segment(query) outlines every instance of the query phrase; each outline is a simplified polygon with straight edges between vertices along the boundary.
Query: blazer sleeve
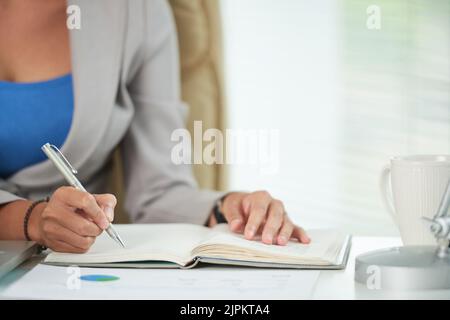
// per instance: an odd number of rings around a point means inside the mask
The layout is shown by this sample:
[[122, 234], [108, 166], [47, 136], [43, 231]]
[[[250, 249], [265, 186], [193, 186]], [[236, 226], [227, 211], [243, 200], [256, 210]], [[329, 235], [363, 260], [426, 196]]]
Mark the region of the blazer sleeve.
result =
[[129, 85], [128, 90], [135, 109], [131, 125], [123, 141], [121, 150], [124, 161], [124, 179], [126, 191], [125, 207], [132, 221], [141, 223], [172, 222], [205, 224], [215, 202], [223, 193], [198, 189], [190, 165], [175, 165], [171, 159], [171, 153], [175, 142], [170, 141], [173, 130], [184, 128], [187, 108], [180, 98], [180, 84], [178, 48], [176, 31], [170, 7], [165, 0], [144, 1], [146, 15], [144, 23], [146, 32], [143, 63]]
[[2, 179], [0, 179], [0, 205], [1, 205], [14, 201], [23, 199], [20, 195], [19, 189], [14, 185]]

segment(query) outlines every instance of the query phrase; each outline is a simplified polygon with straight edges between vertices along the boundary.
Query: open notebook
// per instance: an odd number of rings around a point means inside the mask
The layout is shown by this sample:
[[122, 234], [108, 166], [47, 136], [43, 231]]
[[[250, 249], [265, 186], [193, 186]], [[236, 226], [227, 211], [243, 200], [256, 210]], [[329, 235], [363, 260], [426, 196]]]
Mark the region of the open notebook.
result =
[[83, 254], [72, 254], [52, 252], [46, 258], [43, 263], [57, 265], [73, 265], [94, 267], [149, 268], [168, 268], [172, 267], [189, 268], [193, 267], [200, 262], [206, 263], [239, 265], [246, 266], [280, 268], [337, 269], [344, 268], [347, 260], [350, 247], [351, 237], [333, 230], [309, 230], [308, 233], [312, 240], [310, 244], [305, 245], [295, 241], [290, 241], [287, 246], [267, 245], [257, 241], [250, 241], [228, 230], [228, 226], [224, 224], [211, 228], [188, 224], [135, 224], [133, 225], [114, 225], [126, 244], [126, 249], [120, 247], [104, 233], [99, 237], [89, 251]]

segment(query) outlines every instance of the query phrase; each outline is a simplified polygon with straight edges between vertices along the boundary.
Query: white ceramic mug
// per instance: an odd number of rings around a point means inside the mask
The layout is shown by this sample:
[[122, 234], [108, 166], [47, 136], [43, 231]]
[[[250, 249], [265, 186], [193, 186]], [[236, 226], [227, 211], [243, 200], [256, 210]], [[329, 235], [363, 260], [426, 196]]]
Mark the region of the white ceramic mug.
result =
[[432, 245], [436, 244], [436, 240], [429, 230], [429, 225], [420, 218], [425, 217], [432, 218], [435, 214], [442, 198], [450, 177], [450, 155], [414, 155], [412, 156], [401, 156], [392, 158], [389, 165], [384, 167], [380, 178], [380, 186], [383, 202], [387, 210], [392, 216], [399, 229], [401, 236], [404, 245]]

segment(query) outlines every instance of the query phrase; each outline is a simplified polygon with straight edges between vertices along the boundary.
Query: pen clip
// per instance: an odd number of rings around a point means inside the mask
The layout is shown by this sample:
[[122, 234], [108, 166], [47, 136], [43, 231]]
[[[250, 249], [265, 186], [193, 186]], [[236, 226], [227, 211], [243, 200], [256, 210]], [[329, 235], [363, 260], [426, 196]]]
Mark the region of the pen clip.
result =
[[53, 149], [64, 162], [69, 169], [70, 169], [73, 174], [77, 174], [78, 173], [76, 169], [72, 167], [72, 166], [66, 158], [62, 153], [55, 145], [51, 144], [48, 146]]

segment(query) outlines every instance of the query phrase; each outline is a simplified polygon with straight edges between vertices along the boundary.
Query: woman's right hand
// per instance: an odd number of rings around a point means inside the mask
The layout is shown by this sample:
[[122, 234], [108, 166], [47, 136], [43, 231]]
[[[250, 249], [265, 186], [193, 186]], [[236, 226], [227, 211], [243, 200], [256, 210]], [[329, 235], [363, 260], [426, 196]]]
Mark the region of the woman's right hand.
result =
[[107, 228], [112, 221], [114, 216], [114, 209], [117, 202], [113, 194], [105, 194], [95, 195], [69, 187], [60, 187], [53, 194], [43, 210], [32, 214], [29, 227], [33, 228], [34, 240], [43, 245], [55, 251], [75, 253], [83, 253], [87, 251], [94, 242], [97, 236], [101, 234], [103, 230]]

